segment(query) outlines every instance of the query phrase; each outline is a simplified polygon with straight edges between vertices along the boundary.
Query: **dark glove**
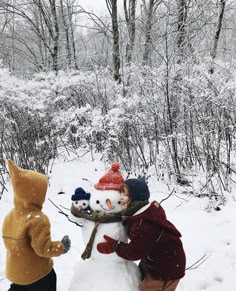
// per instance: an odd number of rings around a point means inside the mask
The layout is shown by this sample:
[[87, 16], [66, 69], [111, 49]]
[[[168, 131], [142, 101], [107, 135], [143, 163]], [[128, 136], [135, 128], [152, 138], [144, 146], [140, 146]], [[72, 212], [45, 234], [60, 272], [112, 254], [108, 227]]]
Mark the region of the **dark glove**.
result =
[[71, 241], [68, 235], [66, 235], [62, 238], [61, 242], [63, 243], [64, 247], [64, 253], [63, 251], [64, 254], [68, 252], [70, 249], [71, 245]]
[[105, 254], [109, 254], [114, 252], [117, 244], [119, 242], [110, 237], [106, 235], [104, 235], [104, 240], [105, 238], [106, 242], [98, 243], [97, 245], [97, 249], [100, 253]]

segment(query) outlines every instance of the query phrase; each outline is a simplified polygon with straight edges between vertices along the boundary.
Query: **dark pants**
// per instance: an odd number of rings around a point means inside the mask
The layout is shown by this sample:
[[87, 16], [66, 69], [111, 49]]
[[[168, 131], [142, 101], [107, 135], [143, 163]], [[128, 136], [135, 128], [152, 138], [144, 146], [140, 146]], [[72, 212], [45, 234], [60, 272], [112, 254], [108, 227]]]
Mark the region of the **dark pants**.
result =
[[41, 279], [32, 284], [26, 285], [11, 284], [10, 289], [7, 291], [56, 291], [56, 280], [57, 282], [55, 270], [53, 268], [52, 271], [47, 275]]

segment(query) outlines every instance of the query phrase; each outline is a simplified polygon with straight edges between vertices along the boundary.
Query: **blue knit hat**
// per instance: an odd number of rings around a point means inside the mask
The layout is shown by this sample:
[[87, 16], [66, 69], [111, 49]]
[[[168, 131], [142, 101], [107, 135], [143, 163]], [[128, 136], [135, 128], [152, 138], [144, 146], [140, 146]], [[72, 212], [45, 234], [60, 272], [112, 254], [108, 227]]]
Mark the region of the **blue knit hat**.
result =
[[147, 183], [146, 183], [144, 178], [139, 178], [141, 179], [128, 179], [123, 182], [128, 186], [130, 195], [131, 195], [131, 201], [145, 201], [149, 199], [150, 195], [150, 194]]
[[89, 194], [91, 193], [84, 192], [86, 191], [82, 188], [80, 187], [76, 189], [75, 188], [75, 193], [71, 196], [71, 200], [73, 201], [82, 200], [89, 200], [91, 195]]

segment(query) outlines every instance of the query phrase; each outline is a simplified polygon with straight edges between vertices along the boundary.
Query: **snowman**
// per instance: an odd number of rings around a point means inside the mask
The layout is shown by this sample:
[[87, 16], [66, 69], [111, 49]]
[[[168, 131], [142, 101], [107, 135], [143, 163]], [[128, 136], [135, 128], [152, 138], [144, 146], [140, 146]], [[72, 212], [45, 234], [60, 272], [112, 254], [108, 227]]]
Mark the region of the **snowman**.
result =
[[[89, 206], [90, 193], [85, 192], [85, 191], [83, 188], [79, 187], [80, 188], [76, 188], [74, 193], [71, 197], [72, 203], [75, 208], [79, 210], [89, 211], [90, 207]], [[81, 225], [83, 224], [83, 220], [84, 219], [75, 217], [71, 212], [68, 217], [69, 220], [78, 224]]]
[[[127, 242], [127, 236], [125, 228], [121, 221], [116, 222], [102, 223], [99, 224], [93, 241], [91, 255], [87, 260], [80, 259], [71, 282], [69, 290], [74, 291], [136, 291], [140, 290], [140, 273], [138, 267], [134, 262], [125, 260], [117, 256], [116, 252], [106, 255], [102, 254], [97, 251], [97, 244], [104, 241], [104, 235], [110, 236], [119, 241]], [[113, 163], [110, 170], [105, 175], [100, 178], [99, 182], [94, 185], [94, 190], [92, 191], [89, 203], [91, 210], [106, 214], [110, 214], [121, 211], [122, 209], [119, 199], [120, 195], [119, 191], [120, 187], [124, 180], [120, 172], [120, 165], [117, 163]], [[85, 245], [88, 243], [95, 226], [95, 222], [84, 219], [82, 231], [82, 235]]]
[[80, 210], [87, 210], [89, 209], [89, 205], [90, 193], [84, 192], [86, 191], [82, 188], [80, 187], [75, 189], [75, 193], [71, 196], [72, 203], [74, 206], [76, 208]]

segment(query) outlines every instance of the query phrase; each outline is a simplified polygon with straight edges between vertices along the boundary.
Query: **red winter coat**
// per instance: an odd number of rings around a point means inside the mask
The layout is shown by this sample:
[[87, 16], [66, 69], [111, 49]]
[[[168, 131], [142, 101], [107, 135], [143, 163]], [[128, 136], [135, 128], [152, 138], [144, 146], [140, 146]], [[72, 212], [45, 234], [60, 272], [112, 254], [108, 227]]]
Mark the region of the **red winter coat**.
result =
[[130, 242], [128, 243], [118, 242], [115, 252], [121, 257], [125, 259], [134, 261], [137, 260], [141, 260], [139, 266], [144, 276], [149, 275], [154, 279], [165, 280], [173, 280], [182, 278], [185, 274], [186, 260], [185, 255], [180, 237], [182, 236], [172, 223], [167, 220], [163, 208], [155, 201], [148, 205], [148, 208], [144, 207], [132, 216], [126, 217], [125, 222]]

